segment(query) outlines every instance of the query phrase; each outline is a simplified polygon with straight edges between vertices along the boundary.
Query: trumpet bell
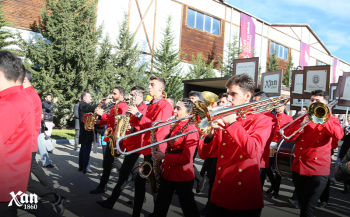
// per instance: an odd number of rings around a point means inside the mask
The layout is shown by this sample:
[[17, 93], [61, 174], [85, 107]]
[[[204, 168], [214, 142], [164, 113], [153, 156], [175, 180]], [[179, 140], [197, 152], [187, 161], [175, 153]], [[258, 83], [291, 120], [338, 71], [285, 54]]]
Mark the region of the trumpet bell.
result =
[[211, 92], [207, 91], [204, 91], [201, 93], [204, 100], [204, 102], [207, 107], [212, 106], [213, 106], [214, 103], [219, 101], [218, 96], [215, 94]]
[[200, 101], [196, 101], [193, 105], [192, 113], [193, 115], [193, 121], [195, 126], [200, 134], [205, 136], [210, 132], [212, 123], [212, 118], [210, 115], [209, 110], [205, 103], [204, 103]]
[[316, 102], [316, 103], [311, 104], [309, 108], [307, 113], [310, 120], [311, 121], [316, 124], [322, 124], [328, 121], [330, 117], [331, 113], [329, 107], [326, 105], [320, 102]]
[[152, 165], [148, 162], [146, 161], [140, 165], [139, 168], [139, 174], [141, 178], [147, 178], [151, 175], [152, 171]]

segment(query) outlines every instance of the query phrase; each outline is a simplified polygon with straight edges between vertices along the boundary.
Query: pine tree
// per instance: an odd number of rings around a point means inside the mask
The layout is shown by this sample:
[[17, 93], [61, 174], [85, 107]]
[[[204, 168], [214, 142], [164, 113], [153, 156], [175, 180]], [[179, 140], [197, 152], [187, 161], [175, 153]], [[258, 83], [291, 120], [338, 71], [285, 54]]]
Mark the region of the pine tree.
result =
[[286, 70], [283, 75], [283, 78], [282, 83], [287, 87], [291, 86], [290, 85], [290, 71], [294, 64], [293, 63], [293, 58], [291, 54], [290, 57], [291, 58], [289, 58]]
[[186, 80], [200, 79], [207, 78], [211, 78], [215, 77], [215, 73], [213, 69], [214, 65], [214, 60], [212, 60], [208, 66], [206, 63], [206, 61], [202, 53], [198, 53], [196, 58], [193, 54], [192, 57], [193, 64], [189, 67], [189, 72], [186, 77]]
[[156, 75], [161, 76], [165, 79], [167, 84], [165, 90], [168, 96], [173, 96], [177, 100], [183, 97], [183, 83], [182, 85], [183, 76], [181, 73], [182, 66], [181, 63], [185, 56], [180, 57], [181, 50], [177, 49], [174, 42], [175, 38], [174, 33], [171, 29], [172, 17], [169, 15], [166, 23], [166, 27], [163, 31], [163, 37], [161, 40], [159, 45], [153, 53], [152, 58], [152, 74]]
[[[32, 63], [31, 71], [33, 72], [33, 83], [38, 92], [43, 93], [50, 93], [58, 96], [59, 100], [54, 112], [55, 116], [55, 120], [59, 120], [60, 126], [65, 127], [72, 113], [72, 108], [80, 95], [84, 91], [93, 90], [97, 92], [105, 89], [102, 86], [97, 89], [95, 86], [101, 72], [109, 72], [108, 67], [98, 59], [98, 43], [102, 38], [102, 26], [96, 27], [96, 8], [97, 0], [47, 0], [43, 8], [41, 14], [41, 21], [37, 27], [38, 32], [44, 37], [35, 41], [33, 40], [29, 42], [22, 40], [21, 47], [25, 52], [25, 57], [29, 59]], [[112, 75], [106, 75], [106, 77], [112, 77]]]
[[228, 76], [232, 76], [233, 70], [233, 60], [235, 59], [239, 59], [239, 54], [242, 52], [243, 48], [239, 43], [239, 37], [237, 33], [234, 33], [233, 36], [232, 41], [231, 43], [227, 43], [227, 48], [229, 49], [225, 52], [226, 54], [223, 60], [219, 55], [219, 64], [221, 69], [220, 72], [222, 77]]
[[[8, 22], [6, 17], [4, 15], [5, 13], [3, 9], [2, 10], [2, 5], [0, 5], [0, 48], [2, 50], [7, 50], [15, 53], [19, 55], [23, 55], [24, 54], [17, 49], [11, 48], [11, 45], [17, 45], [20, 36], [19, 33], [13, 33], [11, 30], [4, 28], [15, 24]], [[1, 1], [3, 0], [0, 0], [0, 4], [1, 4]]]
[[128, 26], [128, 13], [124, 13], [124, 18], [119, 27], [119, 33], [118, 38], [116, 44], [117, 50], [112, 62], [116, 70], [116, 76], [114, 80], [116, 84], [125, 88], [128, 93], [133, 86], [138, 85], [145, 87], [149, 78], [146, 75], [145, 68], [145, 64], [141, 64], [141, 55], [142, 53], [139, 47], [134, 38], [134, 34], [130, 33]]
[[269, 55], [267, 63], [267, 72], [271, 72], [274, 71], [279, 70], [279, 61], [276, 56], [277, 52], [274, 48], [273, 50], [273, 53]]

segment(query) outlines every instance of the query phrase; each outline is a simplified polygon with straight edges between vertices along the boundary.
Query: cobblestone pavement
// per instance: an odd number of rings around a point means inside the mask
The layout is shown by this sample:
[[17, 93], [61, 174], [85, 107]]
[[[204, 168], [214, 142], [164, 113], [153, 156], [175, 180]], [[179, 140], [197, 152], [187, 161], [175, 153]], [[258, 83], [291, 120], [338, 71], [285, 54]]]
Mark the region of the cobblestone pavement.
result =
[[[84, 174], [78, 171], [78, 152], [73, 150], [73, 144], [56, 144], [54, 153], [50, 154], [50, 158], [57, 167], [44, 170], [53, 182], [59, 194], [68, 198], [64, 215], [68, 217], [88, 217], [92, 216], [115, 217], [131, 216], [132, 210], [132, 205], [128, 205], [126, 202], [133, 199], [134, 193], [134, 184], [132, 183], [124, 190], [119, 200], [111, 210], [103, 208], [97, 205], [95, 201], [106, 199], [110, 194], [118, 178], [118, 173], [112, 172], [106, 193], [94, 195], [88, 193], [89, 191], [96, 188], [99, 182], [99, 173], [102, 172], [102, 149], [98, 147], [98, 153], [91, 153], [91, 168], [94, 173], [90, 174]], [[262, 212], [262, 217], [290, 217], [298, 216], [299, 210], [291, 207], [286, 201], [291, 197], [294, 188], [292, 182], [287, 180], [282, 180], [280, 195], [278, 199], [271, 199], [264, 193], [265, 206]], [[318, 217], [333, 217], [337, 216], [350, 217], [350, 194], [342, 194], [343, 186], [342, 182], [336, 185], [332, 185], [331, 188], [329, 204], [326, 208], [317, 208], [315, 214]], [[168, 214], [168, 217], [183, 216], [178, 198], [174, 195]], [[204, 189], [200, 194], [195, 193], [195, 197], [197, 205], [200, 210], [204, 207], [207, 200], [208, 180]], [[141, 216], [148, 216], [153, 210], [153, 202], [147, 186], [148, 193], [146, 195], [147, 200], [143, 207], [143, 211]], [[204, 161], [196, 157], [195, 166], [200, 170]], [[28, 217], [33, 216], [23, 211], [19, 211], [19, 216]], [[264, 191], [268, 190], [270, 183], [265, 181]], [[50, 203], [46, 206], [52, 206]]]

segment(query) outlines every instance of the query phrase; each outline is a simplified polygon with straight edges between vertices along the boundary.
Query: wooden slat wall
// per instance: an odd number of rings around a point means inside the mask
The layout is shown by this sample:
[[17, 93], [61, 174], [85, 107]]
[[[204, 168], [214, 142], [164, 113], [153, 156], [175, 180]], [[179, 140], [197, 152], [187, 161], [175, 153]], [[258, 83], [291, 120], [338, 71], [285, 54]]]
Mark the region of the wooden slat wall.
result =
[[7, 17], [8, 21], [14, 23], [16, 27], [16, 28], [27, 29], [25, 30], [30, 30], [30, 26], [36, 21], [38, 23], [42, 8], [45, 2], [44, 0], [1, 0], [0, 4], [4, 6], [2, 8], [5, 12], [5, 17]]
[[[207, 59], [209, 55], [213, 54], [215, 62], [218, 62], [218, 57], [223, 55], [224, 48], [224, 44], [225, 24], [224, 20], [221, 20], [220, 36], [215, 35], [210, 33], [193, 28], [186, 25], [187, 21], [187, 6], [183, 5], [182, 29], [180, 46], [182, 49], [182, 53], [187, 55], [184, 60], [185, 62], [192, 63], [192, 55], [197, 56], [197, 53], [202, 52]], [[195, 8], [192, 9], [196, 10]]]

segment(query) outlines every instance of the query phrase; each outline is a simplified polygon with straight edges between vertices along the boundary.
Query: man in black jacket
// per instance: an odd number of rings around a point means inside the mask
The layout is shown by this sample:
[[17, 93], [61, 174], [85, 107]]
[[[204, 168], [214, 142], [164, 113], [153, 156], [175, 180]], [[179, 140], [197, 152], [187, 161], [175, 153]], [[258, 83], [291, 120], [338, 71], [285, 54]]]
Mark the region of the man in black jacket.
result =
[[55, 103], [57, 103], [58, 99], [56, 96], [53, 100], [53, 104], [52, 102], [51, 104], [52, 98], [50, 94], [45, 94], [44, 97], [45, 100], [42, 103], [42, 108], [44, 116], [44, 120], [45, 124], [48, 129], [46, 136], [51, 137], [52, 131], [53, 126], [54, 128], [53, 119], [53, 108], [55, 107]]
[[83, 92], [81, 95], [81, 101], [79, 104], [79, 121], [80, 125], [79, 142], [81, 146], [79, 154], [79, 171], [83, 171], [84, 174], [86, 174], [86, 168], [88, 164], [93, 140], [94, 142], [94, 131], [89, 131], [85, 130], [83, 120], [85, 114], [88, 113], [93, 113], [97, 105], [90, 105], [92, 98], [89, 92]]

